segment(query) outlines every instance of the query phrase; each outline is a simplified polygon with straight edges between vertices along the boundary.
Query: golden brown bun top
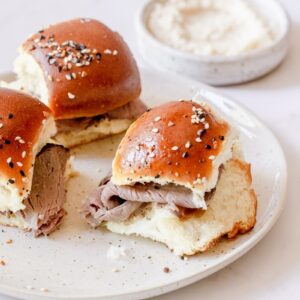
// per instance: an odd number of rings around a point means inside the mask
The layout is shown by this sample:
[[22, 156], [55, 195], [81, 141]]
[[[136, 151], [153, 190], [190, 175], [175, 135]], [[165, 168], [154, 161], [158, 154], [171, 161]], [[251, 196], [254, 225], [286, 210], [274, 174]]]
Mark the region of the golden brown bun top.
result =
[[28, 95], [22, 93], [7, 89], [0, 88], [0, 169], [1, 177], [6, 179], [8, 185], [15, 184], [21, 192], [23, 187], [27, 186], [26, 181], [27, 175], [32, 166], [34, 159], [32, 156], [33, 149], [38, 142], [39, 135], [43, 126], [43, 122], [51, 115], [50, 109], [44, 104]]
[[118, 184], [130, 184], [130, 182], [145, 181], [166, 182], [193, 187], [201, 186], [200, 179], [204, 178], [209, 179], [212, 172], [214, 157], [218, 155], [229, 131], [229, 125], [225, 122], [216, 119], [216, 118], [209, 109], [191, 101], [173, 101], [155, 108], [145, 113], [135, 122], [131, 126], [127, 132], [120, 145], [113, 163], [113, 180]]
[[106, 113], [139, 97], [141, 90], [139, 72], [135, 61], [127, 45], [118, 33], [111, 30], [99, 21], [90, 19], [75, 19], [56, 24], [40, 31], [25, 42], [22, 47], [34, 57], [43, 70], [49, 93], [49, 105], [57, 119], [61, 119], [92, 116]]

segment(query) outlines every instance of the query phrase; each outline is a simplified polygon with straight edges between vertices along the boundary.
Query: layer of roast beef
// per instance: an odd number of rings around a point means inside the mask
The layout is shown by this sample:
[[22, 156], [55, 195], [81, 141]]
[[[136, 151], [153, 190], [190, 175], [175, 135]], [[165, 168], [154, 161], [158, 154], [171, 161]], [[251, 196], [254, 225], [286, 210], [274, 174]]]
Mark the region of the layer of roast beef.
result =
[[96, 124], [103, 119], [125, 119], [134, 120], [138, 118], [142, 114], [146, 111], [147, 107], [140, 99], [132, 101], [123, 106], [116, 109], [105, 114], [99, 115], [93, 117], [85, 118], [86, 117], [73, 119], [57, 120], [56, 123], [58, 132], [70, 131], [75, 129], [78, 130], [84, 130]]
[[124, 221], [130, 217], [142, 204], [153, 202], [161, 204], [166, 204], [172, 211], [179, 213], [180, 208], [191, 209], [197, 209], [193, 200], [193, 195], [192, 190], [174, 185], [157, 185], [152, 183], [150, 184], [136, 184], [133, 186], [119, 186], [112, 183], [108, 177], [103, 180], [95, 191], [91, 193], [81, 211], [82, 216], [86, 219], [91, 226], [96, 227], [100, 225], [104, 221]]
[[65, 214], [63, 207], [66, 199], [65, 180], [65, 174], [66, 166], [69, 156], [69, 151], [62, 146], [51, 144], [47, 144], [40, 152], [37, 156], [35, 162], [31, 192], [27, 199], [24, 202], [26, 209], [20, 212], [22, 216], [30, 225], [36, 236], [49, 234], [59, 226]]

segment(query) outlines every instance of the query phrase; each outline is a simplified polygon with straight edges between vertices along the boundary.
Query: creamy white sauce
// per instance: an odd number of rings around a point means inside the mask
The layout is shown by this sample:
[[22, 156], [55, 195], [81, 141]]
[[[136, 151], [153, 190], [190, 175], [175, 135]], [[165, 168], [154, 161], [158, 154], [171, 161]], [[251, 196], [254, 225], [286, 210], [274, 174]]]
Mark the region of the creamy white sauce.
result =
[[150, 13], [148, 21], [148, 27], [153, 36], [163, 43], [179, 50], [192, 53], [198, 55], [214, 55], [231, 56], [249, 52], [256, 49], [264, 48], [271, 44], [274, 38], [270, 29], [259, 14], [244, 0], [163, 0], [156, 3]]

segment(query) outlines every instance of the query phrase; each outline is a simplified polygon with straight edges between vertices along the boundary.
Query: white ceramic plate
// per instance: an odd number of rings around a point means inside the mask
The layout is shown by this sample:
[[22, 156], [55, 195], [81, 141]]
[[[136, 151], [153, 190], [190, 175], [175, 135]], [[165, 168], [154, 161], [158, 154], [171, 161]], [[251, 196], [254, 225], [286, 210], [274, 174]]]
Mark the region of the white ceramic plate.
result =
[[[158, 295], [188, 285], [217, 271], [237, 259], [255, 245], [273, 226], [283, 208], [286, 183], [286, 165], [284, 155], [275, 137], [256, 117], [234, 102], [216, 93], [211, 88], [174, 75], [142, 70], [143, 86], [143, 98], [150, 107], [169, 100], [184, 98], [189, 99], [198, 92], [209, 102], [217, 107], [240, 131], [247, 160], [251, 162], [255, 188], [259, 197], [257, 223], [253, 231], [232, 241], [225, 240], [213, 251], [193, 257], [186, 261], [175, 256], [163, 245], [142, 238], [126, 237], [99, 230], [91, 230], [84, 221], [80, 219], [77, 212], [81, 202], [92, 189], [96, 187], [101, 177], [108, 172], [116, 148], [120, 140], [120, 136], [111, 138], [78, 148], [74, 152], [76, 159], [74, 163], [75, 170], [80, 171], [80, 175], [69, 182], [68, 189], [68, 202], [66, 206], [68, 214], [61, 229], [47, 238], [34, 239], [30, 233], [23, 233], [16, 229], [3, 227], [0, 239], [0, 259], [5, 260], [6, 266], [0, 266], [0, 292], [17, 297], [28, 299], [50, 298], [55, 299], [139, 299]], [[111, 245], [126, 247], [127, 257], [119, 261], [113, 261], [107, 258], [107, 252]], [[163, 267], [169, 267], [171, 272], [167, 274], [163, 272]], [[14, 240], [12, 244], [5, 243], [10, 239]], [[120, 272], [112, 272], [115, 267]], [[43, 287], [49, 290], [44, 292]]]

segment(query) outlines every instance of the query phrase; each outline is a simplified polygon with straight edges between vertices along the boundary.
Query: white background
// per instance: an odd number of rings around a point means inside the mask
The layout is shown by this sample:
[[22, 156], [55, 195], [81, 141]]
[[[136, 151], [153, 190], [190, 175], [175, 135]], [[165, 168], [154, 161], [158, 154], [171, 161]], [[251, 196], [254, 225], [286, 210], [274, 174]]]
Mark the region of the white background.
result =
[[[164, 300], [219, 299], [300, 299], [300, 175], [300, 93], [300, 0], [281, 0], [291, 16], [292, 26], [290, 50], [287, 59], [276, 71], [264, 78], [248, 84], [220, 89], [255, 112], [273, 131], [279, 139], [284, 149], [287, 158], [289, 173], [287, 200], [286, 208], [278, 222], [265, 239], [249, 253], [225, 269], [193, 285], [175, 292], [156, 298]], [[134, 19], [136, 11], [144, 0], [42, 0], [11, 0], [1, 1], [0, 14], [0, 72], [11, 70], [11, 66], [16, 54], [16, 49], [26, 36], [47, 24], [75, 17], [92, 17], [97, 18], [121, 33], [130, 46], [140, 64], [143, 64], [138, 52], [134, 27]], [[13, 299], [0, 295], [0, 300]]]

